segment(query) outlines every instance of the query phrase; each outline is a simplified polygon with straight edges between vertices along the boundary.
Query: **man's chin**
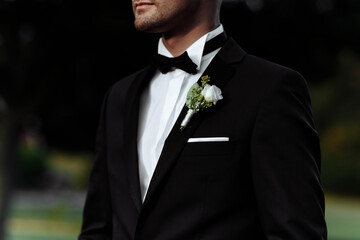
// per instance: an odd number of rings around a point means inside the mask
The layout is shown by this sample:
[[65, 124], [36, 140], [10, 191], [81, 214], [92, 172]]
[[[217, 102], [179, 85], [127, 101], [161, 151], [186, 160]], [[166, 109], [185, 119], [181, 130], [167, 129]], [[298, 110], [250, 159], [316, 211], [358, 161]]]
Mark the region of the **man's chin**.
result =
[[149, 33], [161, 33], [162, 31], [162, 29], [158, 26], [156, 24], [152, 24], [148, 22], [140, 22], [135, 20], [134, 25], [136, 30]]

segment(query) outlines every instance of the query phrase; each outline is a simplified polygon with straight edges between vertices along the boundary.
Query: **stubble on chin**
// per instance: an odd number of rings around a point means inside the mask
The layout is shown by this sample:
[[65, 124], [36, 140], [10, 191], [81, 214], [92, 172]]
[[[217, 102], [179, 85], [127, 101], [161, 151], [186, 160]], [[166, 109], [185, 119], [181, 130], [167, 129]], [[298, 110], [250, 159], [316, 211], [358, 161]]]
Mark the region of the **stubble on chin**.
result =
[[153, 14], [155, 15], [139, 14], [135, 14], [135, 18], [134, 25], [137, 30], [146, 32], [155, 33], [160, 32], [162, 31], [162, 27], [164, 24], [164, 16], [162, 16], [162, 14], [158, 12], [159, 13]]
[[135, 17], [134, 25], [136, 30], [141, 31], [147, 32], [151, 29], [154, 24], [149, 18], [137, 17], [136, 19]]

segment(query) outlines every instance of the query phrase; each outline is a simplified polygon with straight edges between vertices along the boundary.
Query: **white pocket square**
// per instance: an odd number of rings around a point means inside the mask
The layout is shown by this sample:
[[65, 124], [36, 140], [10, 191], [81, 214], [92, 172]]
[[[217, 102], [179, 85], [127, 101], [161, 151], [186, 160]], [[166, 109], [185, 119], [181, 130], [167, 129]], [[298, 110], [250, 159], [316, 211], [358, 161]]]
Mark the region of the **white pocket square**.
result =
[[229, 141], [229, 137], [207, 137], [203, 138], [190, 138], [188, 139], [188, 143], [199, 142], [224, 142]]

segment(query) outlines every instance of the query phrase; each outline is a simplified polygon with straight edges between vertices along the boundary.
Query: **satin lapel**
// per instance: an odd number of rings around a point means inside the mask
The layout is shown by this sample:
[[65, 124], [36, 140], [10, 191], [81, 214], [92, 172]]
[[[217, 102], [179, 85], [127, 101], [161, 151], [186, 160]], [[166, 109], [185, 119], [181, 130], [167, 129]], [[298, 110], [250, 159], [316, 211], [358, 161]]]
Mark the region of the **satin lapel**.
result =
[[[189, 124], [182, 132], [180, 129], [180, 125], [185, 116], [188, 108], [184, 106], [180, 114], [167, 139], [166, 140], [156, 168], [150, 183], [148, 191], [143, 206], [143, 210], [148, 205], [154, 195], [163, 182], [167, 175], [175, 164], [179, 155], [189, 139], [201, 122], [204, 114], [200, 112], [194, 115]], [[210, 84], [215, 85], [222, 89], [228, 81], [234, 74], [235, 70], [229, 63], [242, 59], [245, 54], [231, 38], [226, 45], [222, 49], [219, 53], [212, 61], [202, 76], [208, 75], [211, 79]], [[216, 114], [216, 109], [212, 109], [215, 110], [210, 114]], [[197, 81], [200, 82], [201, 78]]]
[[156, 69], [153, 65], [151, 65], [138, 75], [130, 86], [126, 98], [126, 105], [124, 135], [124, 148], [126, 155], [125, 157], [127, 165], [128, 171], [129, 190], [132, 198], [138, 211], [140, 212], [142, 202], [141, 198], [139, 177], [138, 164], [137, 139], [140, 97], [142, 92], [146, 86], [153, 75]]

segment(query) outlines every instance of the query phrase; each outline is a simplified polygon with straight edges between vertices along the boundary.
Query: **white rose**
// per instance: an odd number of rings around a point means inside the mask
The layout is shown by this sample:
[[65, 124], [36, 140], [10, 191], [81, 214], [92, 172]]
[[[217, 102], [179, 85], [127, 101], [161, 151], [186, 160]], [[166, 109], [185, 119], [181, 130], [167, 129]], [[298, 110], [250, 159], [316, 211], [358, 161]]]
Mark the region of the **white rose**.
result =
[[213, 102], [215, 104], [218, 102], [216, 101], [223, 99], [223, 96], [220, 94], [222, 93], [220, 89], [214, 85], [210, 86], [211, 85], [206, 85], [202, 91], [201, 92], [202, 95], [204, 96], [205, 100], [209, 102]]

